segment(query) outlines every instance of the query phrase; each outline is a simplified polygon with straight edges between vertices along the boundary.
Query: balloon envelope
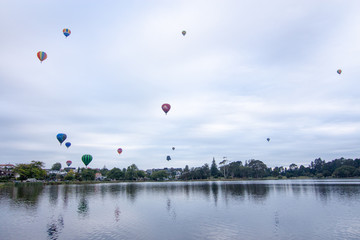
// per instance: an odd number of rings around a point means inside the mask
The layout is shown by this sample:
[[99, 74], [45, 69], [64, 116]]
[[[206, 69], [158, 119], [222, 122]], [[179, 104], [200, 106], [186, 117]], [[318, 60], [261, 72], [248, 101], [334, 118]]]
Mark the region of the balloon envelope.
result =
[[268, 143], [270, 140], [270, 138], [267, 138]]
[[92, 160], [92, 156], [88, 154], [86, 154], [82, 156], [82, 160], [86, 167]]
[[186, 31], [182, 31], [182, 35], [185, 36], [186, 35]]
[[167, 161], [171, 160], [171, 157], [169, 156], [168, 155], [166, 159]]
[[41, 51], [40, 50], [37, 54], [38, 59], [42, 62], [43, 61], [47, 58], [47, 54], [45, 52]]
[[172, 147], [172, 150], [175, 150], [175, 147]]
[[65, 145], [68, 149], [71, 145], [71, 143], [70, 142], [66, 142]]
[[165, 103], [165, 104], [162, 105], [162, 110], [167, 114], [171, 107], [170, 104]]
[[63, 29], [63, 33], [67, 38], [71, 33], [70, 29], [66, 28]]
[[117, 152], [120, 154], [122, 153], [122, 148], [118, 148]]
[[341, 74], [342, 72], [341, 68], [340, 70], [339, 68], [337, 71], [338, 74]]
[[60, 143], [60, 145], [64, 142], [67, 137], [67, 135], [63, 133], [59, 133], [58, 135], [57, 133], [57, 138]]
[[69, 167], [72, 163], [73, 162], [69, 160], [67, 161], [66, 162], [67, 166]]

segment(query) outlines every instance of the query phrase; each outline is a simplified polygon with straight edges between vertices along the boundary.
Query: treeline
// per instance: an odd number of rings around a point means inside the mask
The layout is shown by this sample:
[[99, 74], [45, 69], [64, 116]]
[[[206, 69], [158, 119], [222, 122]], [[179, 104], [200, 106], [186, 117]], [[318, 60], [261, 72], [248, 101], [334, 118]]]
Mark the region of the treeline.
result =
[[228, 179], [235, 178], [250, 179], [267, 178], [271, 177], [276, 178], [314, 177], [319, 178], [323, 178], [332, 177], [337, 178], [360, 177], [360, 159], [348, 159], [342, 158], [333, 160], [329, 162], [326, 162], [320, 158], [313, 160], [308, 167], [301, 165], [291, 164], [287, 167], [279, 167], [271, 168], [261, 161], [252, 159], [247, 161], [243, 164], [242, 161], [226, 162], [222, 162], [218, 167], [214, 159], [213, 160], [211, 166], [205, 163], [202, 167], [190, 168], [187, 165], [184, 169], [180, 178], [184, 180], [204, 179], [213, 178], [219, 178], [219, 177]]
[[[239, 178], [244, 179], [279, 178], [311, 177], [322, 178], [332, 177], [337, 178], [360, 177], [360, 159], [349, 159], [341, 158], [326, 162], [320, 158], [316, 158], [308, 167], [302, 165], [298, 166], [294, 163], [287, 167], [279, 167], [271, 168], [261, 161], [253, 159], [244, 162], [240, 161], [232, 161], [234, 162], [224, 161], [220, 162], [218, 166], [214, 158], [210, 166], [207, 163], [200, 167], [194, 167], [190, 168], [187, 164], [184, 169], [174, 169], [174, 168], [158, 170], [153, 170], [150, 174], [140, 169], [134, 164], [122, 169], [118, 168], [114, 168], [110, 170], [105, 167], [101, 169], [93, 169], [83, 168], [73, 169], [65, 168], [66, 174], [53, 173], [53, 172], [48, 173], [43, 169], [44, 163], [33, 161], [29, 164], [18, 164], [14, 169], [14, 174], [11, 176], [6, 176], [7, 180], [14, 179], [15, 173], [19, 175], [18, 180], [25, 180], [31, 178], [36, 178], [37, 180], [56, 181], [81, 181], [104, 180], [127, 180], [131, 181], [138, 180], [171, 180], [175, 179], [184, 180], [194, 180], [220, 178], [225, 179]], [[55, 171], [61, 171], [61, 163], [55, 163], [50, 170]]]

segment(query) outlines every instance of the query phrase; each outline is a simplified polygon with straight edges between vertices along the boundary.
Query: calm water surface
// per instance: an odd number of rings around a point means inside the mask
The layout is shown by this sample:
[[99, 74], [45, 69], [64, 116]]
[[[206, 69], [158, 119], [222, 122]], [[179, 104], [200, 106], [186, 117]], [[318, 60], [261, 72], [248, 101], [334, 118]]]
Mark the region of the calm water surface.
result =
[[360, 239], [360, 180], [278, 180], [274, 181], [201, 182], [149, 183], [118, 183], [79, 185], [44, 186], [37, 184], [24, 184], [13, 187], [0, 189], [0, 239], [77, 239], [144, 239], [148, 240], [173, 239], [281, 239]]

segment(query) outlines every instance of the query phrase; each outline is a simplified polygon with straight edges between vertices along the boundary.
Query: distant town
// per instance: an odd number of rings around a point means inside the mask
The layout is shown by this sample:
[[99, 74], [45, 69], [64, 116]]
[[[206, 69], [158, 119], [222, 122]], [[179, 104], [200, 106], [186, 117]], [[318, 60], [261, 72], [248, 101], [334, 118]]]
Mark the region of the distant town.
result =
[[163, 181], [223, 179], [223, 180], [238, 179], [280, 179], [304, 177], [313, 178], [343, 178], [360, 177], [360, 159], [349, 159], [341, 158], [326, 162], [320, 158], [315, 159], [307, 166], [291, 164], [287, 167], [282, 166], [271, 168], [267, 167], [262, 161], [253, 159], [245, 161], [229, 161], [225, 158], [218, 165], [214, 158], [209, 166], [207, 163], [200, 167], [190, 167], [187, 165], [183, 168], [169, 168], [141, 170], [134, 164], [122, 169], [118, 168], [108, 169], [104, 166], [102, 169], [64, 167], [59, 163], [54, 163], [51, 169], [44, 169], [44, 163], [37, 161], [32, 161], [26, 164], [0, 164], [0, 182], [7, 182], [16, 181], [27, 182], [66, 182], [99, 181]]

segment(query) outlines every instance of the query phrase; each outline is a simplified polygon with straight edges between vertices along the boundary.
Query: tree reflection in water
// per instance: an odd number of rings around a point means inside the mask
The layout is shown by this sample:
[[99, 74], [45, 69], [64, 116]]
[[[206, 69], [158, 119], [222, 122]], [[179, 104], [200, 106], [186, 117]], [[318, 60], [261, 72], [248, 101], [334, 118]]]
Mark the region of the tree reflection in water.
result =
[[137, 188], [137, 184], [133, 183], [129, 183], [131, 184], [127, 184], [126, 187], [126, 193], [127, 197], [129, 197], [132, 203], [133, 202], [134, 202], [136, 198], [136, 194], [138, 189]]
[[89, 209], [88, 205], [88, 202], [83, 196], [80, 200], [79, 204], [78, 205], [78, 210], [77, 212], [81, 215], [79, 216], [86, 217], [88, 214]]
[[23, 206], [28, 209], [36, 209], [37, 207], [39, 197], [42, 193], [44, 187], [42, 183], [16, 183], [13, 188], [9, 188], [9, 191], [10, 189], [9, 195], [15, 205], [16, 208], [20, 206]]
[[211, 186], [212, 191], [215, 204], [215, 206], [217, 206], [218, 198], [218, 196], [219, 188], [217, 183], [212, 183]]
[[171, 200], [169, 197], [167, 200], [166, 208], [169, 215], [170, 217], [171, 215], [172, 220], [176, 220], [176, 213], [175, 209], [172, 205]]

